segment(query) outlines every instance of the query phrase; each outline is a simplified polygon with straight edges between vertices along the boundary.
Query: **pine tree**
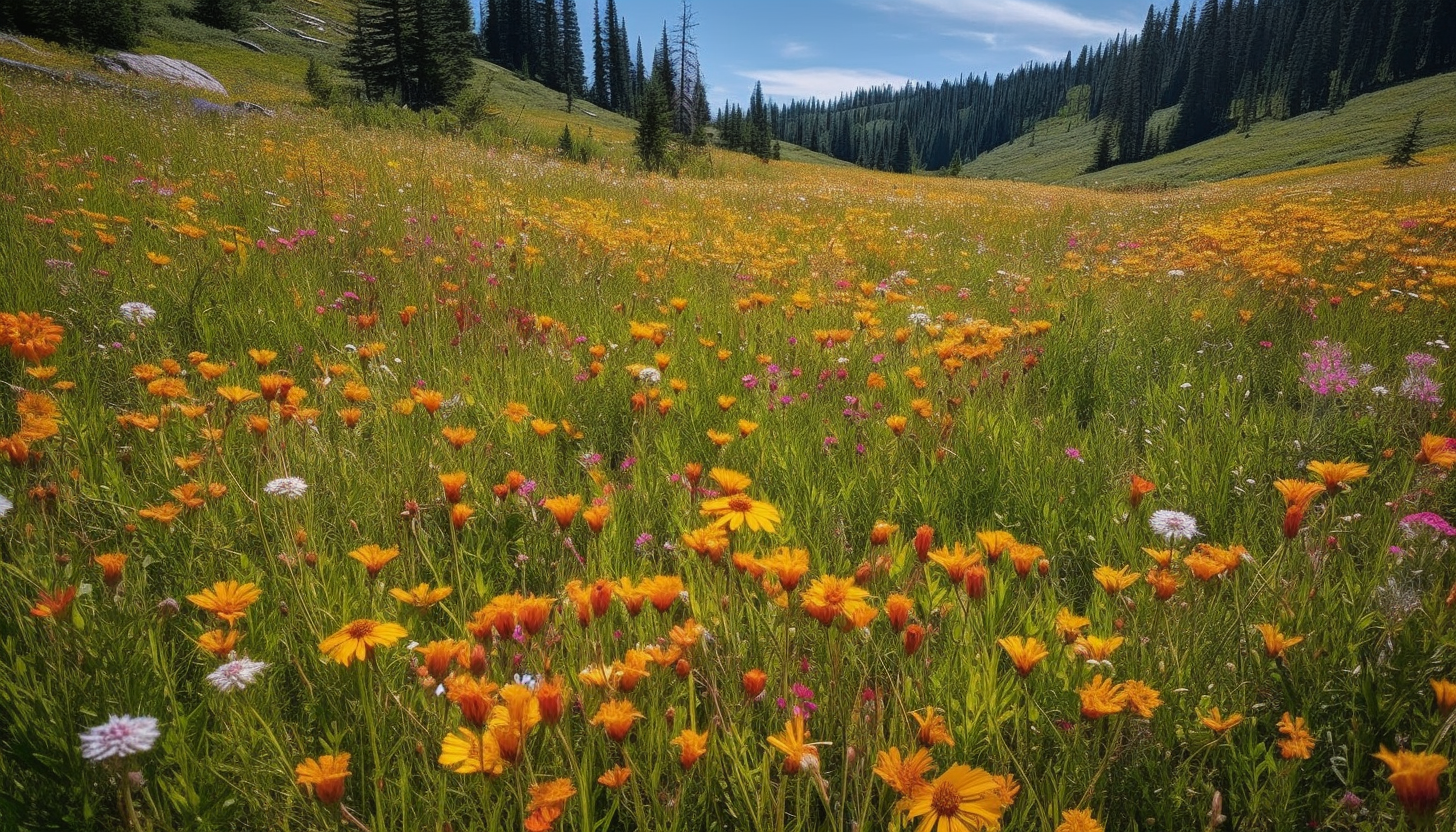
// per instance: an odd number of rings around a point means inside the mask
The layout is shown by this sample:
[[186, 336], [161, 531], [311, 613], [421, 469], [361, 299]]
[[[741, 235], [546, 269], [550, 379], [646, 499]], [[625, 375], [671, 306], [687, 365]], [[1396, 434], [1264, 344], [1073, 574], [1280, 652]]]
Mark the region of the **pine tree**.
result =
[[[676, 75], [673, 59], [673, 50], [669, 41], [667, 28], [664, 23], [661, 37], [661, 41], [654, 55], [651, 77], [651, 81], [655, 82], [660, 80], [669, 103], [669, 110], [675, 112], [676, 108], [675, 103], [678, 96], [678, 90], [676, 84]], [[678, 132], [675, 117], [672, 121], [674, 132]]]
[[607, 62], [600, 14], [599, 3], [594, 3], [593, 52], [593, 74], [592, 99], [599, 106], [611, 108], [611, 101]]
[[69, 0], [63, 3], [56, 0], [6, 0], [4, 6], [11, 23], [19, 32], [64, 45], [85, 49], [131, 49], [137, 44], [143, 26], [153, 10], [152, 4], [146, 0]]
[[756, 82], [750, 101], [745, 132], [744, 150], [766, 161], [771, 157], [773, 136], [771, 129], [760, 83]]
[[963, 160], [958, 148], [952, 157], [951, 161], [946, 169], [948, 175], [952, 177], [960, 177], [963, 171]]
[[573, 98], [583, 94], [586, 86], [584, 59], [580, 28], [576, 7], [575, 0], [562, 0], [561, 26], [562, 32], [561, 58], [562, 86], [561, 90], [567, 95], [567, 111], [571, 111]]
[[639, 159], [646, 169], [652, 171], [662, 170], [667, 166], [672, 138], [670, 101], [662, 79], [655, 77], [649, 81], [639, 104], [638, 125], [635, 144]]
[[1424, 148], [1424, 142], [1422, 134], [1423, 129], [1424, 111], [1418, 111], [1413, 117], [1405, 131], [1395, 144], [1391, 155], [1386, 161], [1386, 166], [1397, 167], [1410, 166], [1418, 163], [1414, 156]]
[[361, 0], [356, 7], [355, 33], [344, 49], [344, 68], [363, 85], [366, 97], [377, 100], [392, 98], [414, 109], [447, 104], [466, 87], [473, 74], [473, 38], [469, 0]]
[[647, 81], [647, 65], [644, 60], [642, 44], [639, 36], [636, 46], [636, 60], [632, 63], [630, 72], [631, 82], [628, 98], [629, 102], [636, 102], [644, 93]]
[[705, 88], [702, 82], [701, 75], [696, 74], [693, 85], [694, 92], [693, 115], [692, 119], [693, 127], [690, 136], [690, 142], [693, 146], [702, 147], [707, 144], [707, 128], [711, 118], [711, 114]]
[[632, 94], [630, 89], [631, 65], [629, 42], [624, 21], [617, 16], [616, 0], [607, 0], [605, 13], [606, 17], [605, 33], [606, 41], [607, 82], [610, 90], [609, 107], [617, 112], [628, 113], [632, 111]]
[[904, 124], [900, 124], [896, 130], [896, 143], [890, 162], [890, 169], [897, 173], [910, 173], [912, 169], [912, 158], [910, 142], [910, 128]]
[[191, 15], [200, 22], [215, 28], [240, 32], [249, 22], [251, 7], [249, 0], [197, 0]]
[[332, 102], [334, 94], [334, 87], [331, 80], [316, 57], [310, 57], [304, 77], [304, 85], [314, 103], [321, 105], [327, 105]]
[[541, 83], [550, 88], [558, 90], [563, 89], [564, 83], [560, 52], [562, 43], [561, 27], [555, 0], [541, 0], [538, 7], [539, 12], [536, 16], [539, 21], [537, 31], [533, 32], [535, 36], [532, 51], [537, 58], [535, 62]]
[[1109, 168], [1112, 164], [1112, 147], [1113, 143], [1111, 121], [1106, 121], [1100, 133], [1095, 149], [1093, 160], [1086, 172], [1097, 172]]

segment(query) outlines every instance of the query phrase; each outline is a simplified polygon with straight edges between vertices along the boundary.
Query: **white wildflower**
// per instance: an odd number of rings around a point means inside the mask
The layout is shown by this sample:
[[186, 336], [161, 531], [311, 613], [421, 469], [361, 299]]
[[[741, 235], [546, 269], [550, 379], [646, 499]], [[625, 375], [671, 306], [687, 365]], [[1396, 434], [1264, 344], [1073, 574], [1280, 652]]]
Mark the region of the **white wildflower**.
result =
[[129, 323], [136, 325], [143, 325], [155, 319], [158, 314], [154, 308], [145, 303], [133, 301], [121, 304], [119, 309], [121, 317]]
[[0, 495], [0, 519], [3, 519], [13, 509], [14, 505], [10, 500], [3, 495]]
[[244, 689], [256, 681], [257, 677], [269, 664], [253, 660], [245, 657], [235, 658], [222, 665], [205, 678], [219, 691], [226, 692]]
[[637, 373], [639, 381], [649, 385], [655, 385], [661, 383], [662, 375], [658, 369], [651, 367], [645, 367]]
[[1155, 511], [1149, 519], [1149, 524], [1153, 532], [1171, 541], [1189, 540], [1200, 535], [1195, 518], [1187, 513], [1164, 509]]
[[308, 487], [307, 483], [301, 478], [292, 476], [273, 479], [264, 486], [264, 491], [269, 495], [286, 497], [292, 499], [299, 499], [304, 495]]
[[151, 749], [159, 736], [156, 718], [150, 717], [116, 716], [112, 715], [106, 723], [89, 729], [80, 735], [82, 757], [94, 762], [141, 753]]

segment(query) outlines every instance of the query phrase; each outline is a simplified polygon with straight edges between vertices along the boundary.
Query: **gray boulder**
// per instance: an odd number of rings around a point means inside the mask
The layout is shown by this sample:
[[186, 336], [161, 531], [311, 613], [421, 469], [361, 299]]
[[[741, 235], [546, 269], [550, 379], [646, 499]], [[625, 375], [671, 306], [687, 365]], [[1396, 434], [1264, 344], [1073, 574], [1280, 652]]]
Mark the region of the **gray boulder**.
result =
[[228, 95], [227, 90], [220, 82], [204, 70], [192, 63], [159, 55], [141, 55], [123, 52], [96, 57], [97, 62], [101, 67], [115, 72], [132, 73], [192, 87], [221, 95]]

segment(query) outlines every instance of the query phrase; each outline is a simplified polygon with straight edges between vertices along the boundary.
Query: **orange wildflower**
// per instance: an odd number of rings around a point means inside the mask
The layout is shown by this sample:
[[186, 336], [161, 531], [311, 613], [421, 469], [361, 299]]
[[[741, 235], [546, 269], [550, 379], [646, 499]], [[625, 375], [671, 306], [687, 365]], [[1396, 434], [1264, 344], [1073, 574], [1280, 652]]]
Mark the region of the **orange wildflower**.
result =
[[1000, 639], [997, 643], [1005, 650], [1019, 674], [1024, 677], [1028, 675], [1034, 667], [1049, 655], [1043, 643], [1035, 638], [1024, 638], [1020, 636], [1011, 636]]
[[337, 755], [324, 755], [317, 758], [309, 758], [297, 765], [295, 771], [297, 784], [307, 786], [321, 803], [330, 804], [338, 803], [343, 797], [344, 781], [350, 774], [348, 767], [351, 754], [344, 752]]
[[698, 733], [690, 729], [685, 729], [670, 743], [680, 749], [680, 765], [685, 770], [690, 769], [696, 761], [706, 753], [708, 736], [707, 732]]
[[1446, 768], [1448, 760], [1443, 756], [1435, 753], [1419, 753], [1406, 750], [1390, 752], [1382, 744], [1380, 752], [1373, 756], [1386, 764], [1390, 769], [1388, 777], [1397, 797], [1408, 813], [1419, 816], [1431, 812], [1440, 801], [1439, 777]]
[[1129, 506], [1136, 509], [1146, 495], [1155, 491], [1157, 486], [1152, 482], [1136, 474], [1131, 475], [1128, 497]]
[[230, 625], [235, 625], [238, 620], [245, 617], [247, 609], [261, 597], [261, 590], [252, 582], [242, 583], [234, 580], [216, 582], [213, 586], [198, 593], [186, 597], [189, 601], [200, 608], [210, 612]]
[[581, 508], [583, 502], [580, 495], [570, 495], [553, 497], [543, 500], [542, 506], [553, 515], [560, 529], [565, 530], [570, 525]]
[[398, 547], [383, 548], [372, 542], [349, 552], [348, 556], [364, 565], [368, 574], [371, 579], [377, 576], [384, 566], [399, 555]]
[[945, 717], [932, 707], [926, 707], [923, 712], [913, 710], [910, 714], [918, 725], [917, 740], [921, 746], [928, 748], [942, 744], [954, 747], [954, 739]]
[[355, 660], [367, 660], [371, 658], [376, 647], [389, 647], [408, 634], [403, 628], [396, 624], [365, 619], [360, 619], [351, 622], [320, 642], [319, 650], [347, 668]]
[[624, 741], [634, 722], [644, 717], [629, 700], [610, 700], [601, 704], [590, 724], [602, 726], [611, 740], [620, 743]]
[[1292, 718], [1289, 713], [1285, 711], [1278, 724], [1278, 730], [1285, 738], [1278, 741], [1282, 759], [1308, 759], [1315, 744], [1315, 740], [1308, 730], [1303, 717]]
[[38, 599], [28, 612], [35, 617], [57, 619], [64, 615], [76, 595], [77, 587], [73, 586], [69, 586], [53, 591], [41, 591]]

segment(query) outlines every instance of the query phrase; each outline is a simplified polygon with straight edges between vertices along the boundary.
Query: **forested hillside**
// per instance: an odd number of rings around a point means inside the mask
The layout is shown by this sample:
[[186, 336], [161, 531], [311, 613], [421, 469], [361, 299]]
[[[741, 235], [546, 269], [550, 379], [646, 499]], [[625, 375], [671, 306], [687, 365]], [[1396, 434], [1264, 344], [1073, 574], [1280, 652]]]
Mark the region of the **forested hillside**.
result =
[[[1168, 9], [1149, 8], [1144, 26], [1054, 63], [1033, 63], [1006, 75], [965, 77], [944, 83], [856, 90], [833, 101], [803, 101], [770, 107], [773, 130], [780, 138], [857, 164], [882, 169], [903, 169], [907, 163], [929, 170], [955, 167], [1028, 132], [1037, 122], [1060, 114], [1100, 123], [1099, 140], [1086, 162], [1091, 170], [1146, 159], [1269, 119], [1283, 119], [1321, 109], [1338, 109], [1352, 96], [1456, 68], [1456, 0], [1208, 0], [1185, 10], [1177, 0]], [[1165, 129], [1153, 114], [1177, 107]]]

